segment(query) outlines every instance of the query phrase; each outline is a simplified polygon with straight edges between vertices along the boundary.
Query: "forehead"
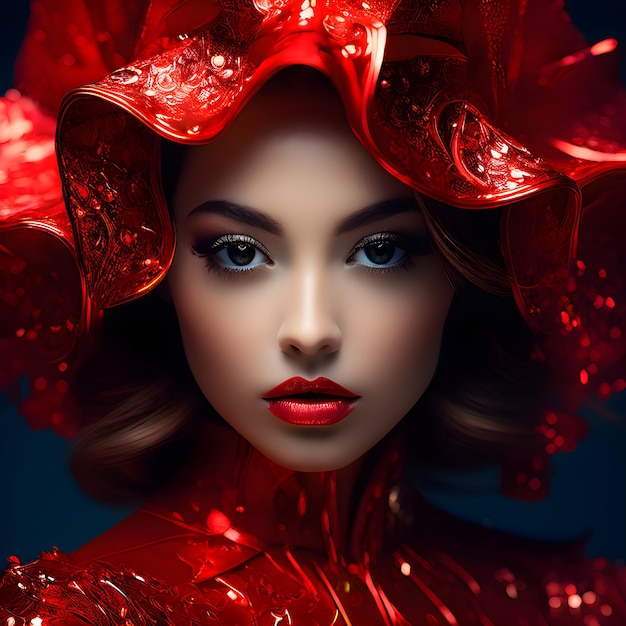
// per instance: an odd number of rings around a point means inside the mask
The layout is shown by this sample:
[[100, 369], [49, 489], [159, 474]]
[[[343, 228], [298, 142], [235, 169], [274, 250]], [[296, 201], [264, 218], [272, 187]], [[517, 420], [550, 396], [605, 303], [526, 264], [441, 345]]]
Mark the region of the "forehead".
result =
[[233, 201], [267, 211], [293, 207], [293, 203], [318, 211], [321, 205], [332, 204], [335, 210], [351, 211], [391, 197], [411, 197], [412, 192], [383, 169], [360, 144], [346, 123], [340, 101], [330, 86], [318, 81], [313, 83], [275, 84], [255, 97], [225, 133], [212, 143], [188, 148], [178, 186], [177, 205], [189, 210], [207, 200], [218, 199]]

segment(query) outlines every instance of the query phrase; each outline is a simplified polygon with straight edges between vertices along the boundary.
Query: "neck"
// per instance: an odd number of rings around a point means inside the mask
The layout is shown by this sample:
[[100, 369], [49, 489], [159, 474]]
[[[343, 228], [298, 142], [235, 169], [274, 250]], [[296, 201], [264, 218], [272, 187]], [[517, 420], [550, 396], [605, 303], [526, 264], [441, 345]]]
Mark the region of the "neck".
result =
[[331, 472], [306, 473], [294, 472], [277, 465], [268, 460], [230, 429], [211, 425], [206, 431], [198, 453], [183, 474], [153, 503], [163, 509], [178, 512], [188, 521], [205, 525], [209, 510], [216, 509], [228, 517], [233, 528], [253, 535], [267, 545], [281, 545], [310, 549], [336, 558], [338, 554], [350, 554], [349, 538], [358, 497], [370, 466], [368, 454], [344, 468]]
[[[317, 524], [319, 531], [318, 546], [309, 546], [318, 549], [323, 545], [328, 552], [346, 553], [349, 549], [349, 540], [355, 508], [358, 504], [358, 482], [366, 461], [365, 455], [344, 468], [331, 472], [309, 473], [301, 473], [297, 475], [307, 495], [310, 505], [310, 524]], [[329, 533], [324, 533], [325, 519], [328, 519]]]

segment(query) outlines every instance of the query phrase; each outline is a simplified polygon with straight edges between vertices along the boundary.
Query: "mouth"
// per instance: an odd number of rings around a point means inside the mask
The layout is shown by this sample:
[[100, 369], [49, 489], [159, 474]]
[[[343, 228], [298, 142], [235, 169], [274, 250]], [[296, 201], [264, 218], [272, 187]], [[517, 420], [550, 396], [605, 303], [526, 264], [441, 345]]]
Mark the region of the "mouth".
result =
[[304, 426], [327, 426], [337, 423], [351, 413], [360, 397], [331, 380], [321, 377], [311, 381], [299, 377], [295, 377], [285, 381], [265, 394], [262, 398], [268, 402], [268, 409], [273, 415], [289, 424]]

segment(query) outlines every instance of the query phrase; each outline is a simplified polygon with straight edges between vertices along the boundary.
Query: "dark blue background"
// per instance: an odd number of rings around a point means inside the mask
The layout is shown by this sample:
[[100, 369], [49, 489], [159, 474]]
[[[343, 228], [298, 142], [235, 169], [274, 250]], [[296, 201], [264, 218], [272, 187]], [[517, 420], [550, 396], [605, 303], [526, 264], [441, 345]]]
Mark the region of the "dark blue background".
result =
[[[440, 473], [426, 485], [423, 478], [416, 478], [427, 497], [440, 506], [462, 517], [522, 534], [556, 540], [573, 538], [584, 532], [591, 534], [589, 554], [602, 554], [615, 559], [626, 557], [626, 454], [626, 426], [617, 414], [624, 413], [625, 398], [616, 398], [611, 402], [617, 416], [610, 418], [588, 413], [591, 433], [575, 453], [556, 455], [554, 484], [550, 497], [544, 503], [530, 504], [505, 499], [499, 492], [499, 476], [497, 470], [468, 473]], [[126, 515], [128, 511], [101, 507], [90, 502], [78, 492], [65, 467], [69, 444], [48, 432], [30, 432], [12, 408], [0, 412], [0, 556], [14, 554], [27, 561], [37, 556], [38, 551], [55, 545], [66, 551], [70, 551]], [[612, 36], [626, 42], [626, 0], [571, 0], [566, 3], [575, 22], [586, 34], [590, 43]], [[28, 13], [28, 3], [23, 0], [14, 0], [2, 7], [0, 31], [0, 94], [12, 85], [12, 61], [17, 51]], [[624, 62], [622, 76], [626, 75]]]

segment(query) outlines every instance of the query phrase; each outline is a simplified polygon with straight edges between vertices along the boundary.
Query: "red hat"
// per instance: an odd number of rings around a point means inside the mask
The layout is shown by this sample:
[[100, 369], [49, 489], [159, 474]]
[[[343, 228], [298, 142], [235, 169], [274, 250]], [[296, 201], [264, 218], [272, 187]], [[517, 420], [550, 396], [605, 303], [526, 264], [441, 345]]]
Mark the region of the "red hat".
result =
[[[30, 178], [30, 193], [19, 210], [24, 185], [12, 174], [0, 206], [0, 304], [10, 310], [0, 328], [2, 343], [15, 358], [0, 370], [7, 383], [28, 372], [32, 391], [23, 412], [70, 432], [72, 427], [63, 412], [64, 372], [77, 352], [76, 345], [103, 310], [138, 297], [153, 288], [167, 272], [174, 250], [174, 233], [160, 185], [158, 136], [189, 144], [208, 142], [224, 131], [249, 99], [277, 72], [291, 65], [307, 65], [324, 72], [336, 87], [355, 135], [386, 170], [420, 193], [456, 207], [472, 210], [499, 208], [503, 211], [501, 246], [518, 306], [531, 328], [554, 336], [543, 344], [547, 358], [567, 358], [582, 382], [588, 383], [595, 364], [599, 382], [615, 386], [620, 377], [604, 373], [623, 356], [624, 340], [613, 328], [626, 317], [626, 307], [618, 297], [625, 287], [615, 270], [621, 268], [616, 237], [626, 224], [617, 211], [626, 166], [624, 96], [602, 55], [616, 47], [611, 41], [588, 47], [559, 4], [537, 0], [233, 0], [138, 0], [130, 3], [116, 0], [36, 0], [18, 67], [18, 88], [50, 113], [56, 113], [63, 95], [57, 130], [57, 147], [63, 192], [70, 221], [61, 209], [59, 188]], [[10, 141], [44, 143], [51, 130], [27, 101], [22, 114], [34, 117], [29, 131]], [[597, 259], [606, 274], [603, 292], [596, 277], [583, 274]], [[589, 260], [575, 257], [577, 230], [583, 213], [582, 248]], [[36, 159], [37, 176], [53, 176], [53, 164]], [[5, 102], [8, 128], [15, 124], [10, 110], [21, 102], [11, 95]], [[576, 289], [568, 278], [576, 259], [579, 277]], [[46, 360], [29, 356], [44, 348]]]

